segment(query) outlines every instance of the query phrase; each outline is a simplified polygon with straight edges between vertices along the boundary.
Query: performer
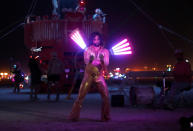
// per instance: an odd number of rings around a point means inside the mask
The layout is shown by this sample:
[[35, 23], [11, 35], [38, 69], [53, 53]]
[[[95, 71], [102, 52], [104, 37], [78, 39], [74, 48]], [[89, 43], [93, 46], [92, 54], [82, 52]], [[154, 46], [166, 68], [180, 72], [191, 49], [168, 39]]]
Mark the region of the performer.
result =
[[110, 113], [109, 96], [108, 89], [103, 76], [101, 72], [106, 71], [106, 67], [108, 66], [109, 62], [109, 54], [108, 50], [104, 48], [102, 40], [101, 34], [97, 32], [95, 32], [91, 34], [91, 38], [90, 41], [91, 45], [85, 50], [84, 55], [84, 61], [86, 65], [86, 67], [83, 80], [82, 81], [79, 91], [79, 93], [78, 97], [74, 103], [73, 106], [72, 110], [70, 114], [70, 120], [76, 121], [79, 119], [80, 111], [80, 110], [82, 106], [83, 100], [85, 96], [88, 92], [91, 87], [92, 86], [96, 86], [98, 90], [101, 95], [102, 99], [101, 119], [102, 121], [106, 121], [110, 120]]

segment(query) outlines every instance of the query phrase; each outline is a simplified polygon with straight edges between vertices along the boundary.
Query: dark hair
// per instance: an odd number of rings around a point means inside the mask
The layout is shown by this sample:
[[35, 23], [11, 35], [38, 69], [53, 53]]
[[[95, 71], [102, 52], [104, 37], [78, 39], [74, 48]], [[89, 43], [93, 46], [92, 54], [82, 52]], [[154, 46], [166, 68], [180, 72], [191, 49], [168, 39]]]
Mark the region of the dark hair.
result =
[[93, 39], [96, 37], [94, 36], [99, 36], [100, 42], [100, 46], [101, 46], [105, 45], [103, 44], [103, 40], [102, 35], [98, 32], [95, 32], [91, 33], [89, 40], [89, 46], [92, 45], [93, 45]]

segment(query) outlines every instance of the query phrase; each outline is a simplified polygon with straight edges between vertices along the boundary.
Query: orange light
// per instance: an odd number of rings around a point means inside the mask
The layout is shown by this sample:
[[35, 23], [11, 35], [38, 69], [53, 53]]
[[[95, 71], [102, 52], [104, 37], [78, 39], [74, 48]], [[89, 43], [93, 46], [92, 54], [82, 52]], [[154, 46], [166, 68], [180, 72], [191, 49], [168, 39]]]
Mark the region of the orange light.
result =
[[130, 68], [126, 68], [125, 71], [127, 73], [132, 70]]
[[147, 70], [148, 68], [148, 66], [144, 66], [144, 69]]

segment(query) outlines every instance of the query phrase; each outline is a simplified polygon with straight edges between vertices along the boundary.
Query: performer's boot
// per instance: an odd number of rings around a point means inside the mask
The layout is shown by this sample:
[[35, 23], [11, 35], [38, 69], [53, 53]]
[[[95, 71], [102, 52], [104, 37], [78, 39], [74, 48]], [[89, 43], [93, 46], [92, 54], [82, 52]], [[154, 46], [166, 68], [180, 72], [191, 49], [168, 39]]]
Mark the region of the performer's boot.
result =
[[104, 121], [109, 121], [111, 119], [110, 116], [110, 108], [108, 98], [104, 98], [107, 100], [103, 101], [101, 109], [101, 120]]
[[80, 112], [82, 105], [81, 106], [78, 100], [73, 104], [73, 107], [69, 117], [69, 119], [73, 121], [77, 121], [79, 119], [80, 113]]
[[110, 108], [109, 97], [108, 88], [103, 77], [99, 77], [97, 81], [97, 85], [99, 92], [101, 95], [102, 99], [101, 114], [101, 121], [109, 121], [111, 119], [110, 116]]

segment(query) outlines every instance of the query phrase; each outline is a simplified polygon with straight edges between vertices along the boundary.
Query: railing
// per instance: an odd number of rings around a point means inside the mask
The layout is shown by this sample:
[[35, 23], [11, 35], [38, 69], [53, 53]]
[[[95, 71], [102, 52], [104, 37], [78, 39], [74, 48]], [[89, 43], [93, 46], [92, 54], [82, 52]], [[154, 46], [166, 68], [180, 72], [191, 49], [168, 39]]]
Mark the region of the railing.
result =
[[86, 37], [87, 39], [91, 32], [97, 31], [99, 32], [103, 32], [104, 24], [99, 22], [89, 21], [82, 21], [56, 20], [39, 20], [41, 21], [37, 21], [31, 22], [25, 25], [26, 30], [25, 31], [25, 37], [29, 37], [27, 39], [31, 41], [32, 42], [43, 42], [47, 41], [60, 40], [65, 39], [63, 40], [68, 40], [68, 36], [70, 32], [76, 28], [78, 28], [83, 32], [85, 37]]
[[128, 71], [127, 76], [132, 77], [164, 77], [162, 76], [171, 77], [172, 76], [172, 72], [162, 71], [138, 71], [132, 72], [133, 71], [129, 72]]
[[[128, 87], [131, 89], [131, 87], [134, 87], [139, 88], [144, 86], [145, 87], [153, 87], [153, 85], [155, 85], [162, 88], [160, 94], [164, 96], [165, 94], [166, 88], [170, 87], [172, 83], [174, 80], [173, 72], [163, 71], [131, 71], [126, 74], [126, 79], [119, 80], [118, 82], [116, 81], [117, 82], [119, 86], [118, 85], [118, 90], [112, 90], [113, 88], [111, 90], [111, 92], [119, 92], [125, 95], [125, 96], [129, 96]], [[146, 82], [148, 83], [146, 83], [143, 81], [149, 80], [151, 80]], [[193, 76], [193, 71], [192, 73], [192, 78]], [[112, 80], [111, 83], [109, 84], [112, 84]], [[141, 82], [142, 80], [143, 82]]]

